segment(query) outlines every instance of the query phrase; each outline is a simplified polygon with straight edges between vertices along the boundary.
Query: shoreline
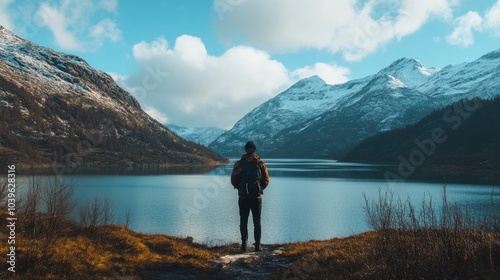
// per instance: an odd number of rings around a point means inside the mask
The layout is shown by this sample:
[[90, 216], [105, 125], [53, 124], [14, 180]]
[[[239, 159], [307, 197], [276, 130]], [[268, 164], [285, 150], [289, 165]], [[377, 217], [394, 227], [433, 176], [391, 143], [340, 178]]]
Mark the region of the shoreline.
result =
[[[345, 162], [349, 164], [355, 163], [375, 165], [379, 165], [378, 170], [367, 172], [362, 170], [360, 174], [360, 178], [379, 180], [385, 180], [390, 183], [395, 183], [409, 181], [440, 183], [465, 183], [481, 185], [494, 185], [500, 183], [500, 164], [488, 164], [477, 166], [450, 164], [428, 164], [413, 168], [411, 175], [403, 174], [399, 171], [400, 166], [392, 164], [376, 162]], [[228, 159], [228, 163], [214, 163], [194, 164], [190, 163], [174, 164], [155, 163], [141, 164], [81, 164], [74, 168], [66, 166], [58, 166], [46, 164], [35, 165], [21, 164], [16, 166], [18, 174], [29, 175], [136, 175], [163, 174], [167, 175], [174, 174], [203, 174], [224, 166], [230, 166], [231, 162]], [[347, 175], [356, 178], [357, 173], [353, 172]], [[401, 168], [408, 168], [406, 165]], [[345, 178], [341, 176], [338, 178]]]
[[360, 161], [348, 161], [348, 163], [371, 164], [380, 165], [383, 178], [392, 180], [395, 182], [399, 182], [407, 180], [412, 181], [437, 182], [448, 183], [459, 183], [482, 184], [491, 185], [500, 184], [500, 162], [486, 162], [482, 164], [459, 164], [447, 162], [432, 162], [424, 164], [420, 166], [414, 166], [410, 164], [396, 164], [392, 162]]
[[207, 172], [216, 168], [229, 164], [229, 160], [227, 163], [210, 163], [196, 164], [178, 163], [180, 164], [162, 163], [134, 164], [81, 164], [75, 167], [64, 165], [40, 164], [33, 165], [31, 164], [15, 164], [19, 173], [27, 175], [63, 175], [67, 174], [80, 175], [129, 175], [152, 174], [171, 174], [179, 170], [189, 168], [195, 171], [200, 169], [200, 172]]

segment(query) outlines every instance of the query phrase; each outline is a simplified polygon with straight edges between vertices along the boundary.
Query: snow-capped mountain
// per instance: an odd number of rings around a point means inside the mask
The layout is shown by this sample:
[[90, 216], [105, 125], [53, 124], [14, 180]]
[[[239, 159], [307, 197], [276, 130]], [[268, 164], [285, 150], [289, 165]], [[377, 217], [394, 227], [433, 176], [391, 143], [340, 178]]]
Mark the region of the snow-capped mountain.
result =
[[[432, 111], [462, 98], [478, 96], [485, 98], [492, 97], [500, 94], [500, 50], [486, 55], [476, 61], [439, 69], [426, 67], [416, 59], [400, 59], [373, 75], [360, 79], [352, 80], [343, 84], [330, 86], [319, 82], [317, 77], [302, 80], [287, 90], [261, 105], [242, 118], [232, 129], [220, 137], [209, 146], [223, 154], [232, 156], [240, 154], [245, 141], [252, 140], [261, 145], [260, 154], [269, 157], [318, 157], [339, 158], [365, 138], [379, 132], [412, 124]], [[295, 106], [284, 106], [291, 103]], [[305, 87], [304, 84], [313, 86]]]
[[234, 155], [238, 154], [243, 150], [243, 146], [247, 139], [252, 139], [258, 146], [259, 150], [268, 150], [280, 144], [276, 142], [278, 140], [279, 132], [294, 124], [326, 111], [335, 104], [337, 100], [346, 92], [340, 92], [332, 94], [331, 86], [326, 84], [321, 78], [314, 76], [307, 79], [301, 80], [284, 92], [254, 109], [243, 118], [229, 131], [223, 134], [213, 142], [210, 146], [213, 150], [218, 150], [228, 155]]
[[81, 163], [96, 164], [139, 164], [156, 163], [160, 164], [183, 163], [212, 163], [225, 162], [225, 159], [208, 149], [180, 138], [171, 132], [144, 112], [135, 98], [117, 85], [108, 74], [94, 69], [79, 57], [54, 51], [27, 41], [0, 26], [0, 152], [2, 160], [13, 163], [73, 165]]
[[434, 97], [446, 97], [443, 99], [449, 99], [455, 101], [464, 98], [480, 97], [485, 98], [491, 98], [499, 95], [500, 69], [500, 49], [489, 53], [474, 61], [446, 67], [440, 71], [426, 83], [416, 88], [421, 92]]
[[436, 68], [429, 68], [423, 65], [421, 62], [416, 59], [401, 58], [393, 63], [388, 67], [381, 70], [377, 75], [386, 75], [390, 76], [393, 81], [393, 86], [398, 87], [405, 87], [414, 88], [428, 81], [429, 77], [440, 71], [440, 69]]
[[192, 142], [194, 142], [204, 146], [208, 146], [211, 143], [226, 131], [228, 131], [224, 129], [215, 127], [195, 127], [197, 128], [189, 127], [183, 127], [172, 124], [167, 124], [167, 128], [182, 138]]

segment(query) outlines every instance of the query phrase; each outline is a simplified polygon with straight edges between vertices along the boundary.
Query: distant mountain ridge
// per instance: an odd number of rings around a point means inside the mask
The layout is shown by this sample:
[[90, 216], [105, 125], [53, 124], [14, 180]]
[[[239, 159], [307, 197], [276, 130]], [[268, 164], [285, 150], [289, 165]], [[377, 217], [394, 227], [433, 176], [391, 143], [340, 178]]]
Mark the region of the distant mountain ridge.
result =
[[[261, 154], [269, 156], [284, 157], [325, 157], [324, 152], [318, 150], [314, 155], [304, 150], [305, 147], [296, 147], [292, 150], [282, 148], [294, 146], [292, 139], [295, 134], [300, 134], [321, 119], [322, 114], [326, 114], [338, 111], [339, 107], [358, 102], [363, 97], [358, 93], [369, 90], [373, 91], [378, 88], [388, 89], [397, 95], [408, 91], [408, 87], [396, 77], [400, 76], [403, 80], [420, 81], [425, 80], [438, 70], [431, 68], [426, 68], [419, 61], [412, 59], [400, 59], [378, 73], [361, 79], [353, 80], [343, 84], [335, 85], [328, 85], [320, 78], [316, 76], [301, 80], [291, 87], [253, 110], [239, 121], [233, 128], [211, 144], [210, 147], [219, 152], [226, 155], [238, 154], [241, 149], [241, 143], [248, 139], [252, 139], [261, 145]], [[299, 143], [308, 144], [300, 139]], [[304, 138], [309, 138], [304, 132]]]
[[327, 85], [317, 77], [301, 80], [291, 87], [253, 110], [245, 116], [230, 130], [222, 135], [209, 146], [223, 155], [233, 156], [241, 153], [241, 147], [244, 142], [251, 139], [261, 147], [260, 154], [269, 157], [287, 157], [330, 158], [337, 159], [341, 158], [364, 139], [377, 133], [408, 125], [416, 122], [434, 110], [440, 108], [464, 98], [480, 97], [485, 98], [492, 98], [500, 94], [500, 51], [494, 51], [474, 61], [440, 69], [426, 67], [418, 60], [404, 58], [400, 59], [373, 75], [337, 85]]
[[433, 112], [413, 125], [381, 133], [364, 140], [346, 155], [342, 160], [349, 161], [391, 164], [398, 167], [398, 177], [410, 177], [417, 168], [438, 169], [449, 174], [456, 171], [465, 168], [462, 172], [479, 174], [494, 171], [498, 176], [498, 168], [500, 168], [500, 128], [498, 124], [500, 120], [500, 96], [493, 99], [487, 100], [476, 98], [471, 100], [463, 99], [444, 108]]
[[[300, 122], [313, 116], [320, 112], [324, 111], [335, 104], [335, 102], [340, 96], [331, 95], [327, 94], [330, 88], [321, 78], [314, 76], [298, 82], [286, 91], [257, 107], [237, 122], [231, 130], [223, 134], [209, 146], [219, 152], [226, 155], [236, 155], [240, 153], [245, 142], [250, 139], [258, 143], [258, 150], [267, 151], [278, 144], [279, 132], [288, 127], [294, 123]], [[311, 92], [315, 94], [308, 94]]]
[[204, 146], [208, 146], [211, 143], [227, 130], [221, 128], [213, 127], [184, 127], [172, 124], [167, 124], [166, 127], [179, 136], [186, 140], [200, 144]]
[[17, 36], [0, 25], [0, 151], [2, 162], [25, 164], [60, 164], [72, 166], [80, 164], [95, 164], [99, 165], [118, 164], [215, 164], [227, 162], [225, 158], [202, 146], [181, 139], [144, 112], [135, 98], [117, 85], [108, 74], [94, 69], [77, 56], [56, 52], [50, 49], [36, 45]]

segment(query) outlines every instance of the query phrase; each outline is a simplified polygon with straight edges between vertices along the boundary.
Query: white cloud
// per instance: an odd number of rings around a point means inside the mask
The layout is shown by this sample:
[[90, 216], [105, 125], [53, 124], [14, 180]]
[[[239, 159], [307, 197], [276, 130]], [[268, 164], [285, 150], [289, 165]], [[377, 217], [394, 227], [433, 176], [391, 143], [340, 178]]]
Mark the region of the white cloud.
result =
[[[145, 108], [153, 107], [167, 119], [169, 123], [192, 127], [209, 126], [215, 126], [229, 128], [238, 120], [251, 110], [285, 89], [298, 79], [316, 74], [333, 83], [345, 81], [348, 70], [339, 66], [320, 63], [291, 72], [281, 63], [271, 58], [268, 53], [249, 46], [234, 46], [219, 56], [210, 55], [201, 39], [193, 36], [183, 35], [176, 39], [175, 44], [171, 48], [165, 39], [161, 37], [151, 42], [142, 41], [133, 46], [133, 55], [138, 66], [137, 71], [129, 76], [126, 80], [119, 76], [115, 77], [118, 82], [136, 96]], [[150, 115], [159, 116], [155, 112]]]
[[297, 69], [292, 72], [292, 76], [301, 79], [309, 77], [316, 75], [323, 79], [327, 83], [332, 85], [335, 84], [345, 83], [349, 80], [348, 75], [351, 71], [347, 68], [335, 65], [331, 65], [323, 63], [317, 63], [313, 66], [308, 66], [301, 68]]
[[56, 45], [64, 50], [73, 51], [87, 51], [101, 46], [106, 39], [115, 42], [121, 40], [121, 31], [117, 26], [115, 22], [108, 18], [103, 19], [93, 26], [90, 22], [90, 18], [99, 11], [116, 12], [117, 0], [101, 0], [96, 3], [92, 0], [83, 1], [73, 0], [63, 0], [55, 5], [44, 3], [40, 4], [35, 14], [36, 23], [41, 27], [47, 27], [53, 34]]
[[157, 57], [165, 56], [170, 54], [173, 52], [169, 48], [168, 43], [165, 38], [161, 37], [150, 43], [143, 41], [134, 45], [133, 48], [133, 54], [135, 58], [141, 60], [145, 60]]
[[230, 49], [220, 56], [213, 56], [208, 54], [204, 44], [199, 38], [187, 35], [182, 35], [176, 39], [174, 47], [170, 49], [167, 42], [164, 38], [159, 38], [151, 42], [140, 42], [133, 47], [133, 54], [138, 66], [137, 71], [131, 75], [123, 85], [133, 93], [144, 107], [155, 107], [159, 112], [163, 112], [170, 122], [177, 124], [191, 126], [216, 126], [229, 127], [251, 109], [272, 96], [278, 90], [289, 82], [288, 70], [279, 62], [271, 59], [267, 53], [251, 47], [239, 46]]
[[109, 19], [104, 19], [95, 25], [90, 28], [90, 35], [94, 40], [95, 44], [99, 46], [103, 44], [106, 39], [108, 39], [113, 42], [116, 42], [122, 39], [122, 32], [117, 26], [115, 22]]
[[184, 35], [178, 38], [175, 44], [174, 51], [186, 65], [189, 65], [199, 70], [203, 70], [207, 67], [208, 59], [207, 51], [201, 39], [196, 37]]
[[152, 107], [148, 107], [144, 108], [144, 110], [146, 113], [155, 119], [159, 122], [163, 124], [166, 124], [168, 121], [168, 117], [163, 113], [157, 110], [156, 108]]
[[10, 30], [12, 30], [13, 26], [11, 17], [11, 13], [7, 10], [7, 8], [12, 1], [13, 0], [0, 0], [0, 25]]
[[411, 0], [401, 1], [401, 3], [399, 7], [398, 14], [393, 24], [396, 36], [399, 38], [409, 35], [417, 31], [427, 22], [433, 17], [448, 19], [452, 18], [452, 6], [456, 5], [455, 0], [421, 0], [417, 1]]
[[462, 45], [465, 47], [471, 46], [474, 42], [473, 32], [480, 30], [483, 22], [482, 18], [477, 12], [469, 11], [468, 13], [456, 19], [455, 22], [456, 27], [452, 33], [446, 37], [447, 42], [453, 45]]
[[500, 0], [498, 0], [495, 4], [488, 9], [482, 17], [477, 11], [470, 11], [463, 15], [457, 18], [454, 22], [455, 27], [451, 34], [446, 37], [448, 43], [455, 45], [461, 45], [465, 47], [468, 47], [474, 44], [474, 35], [478, 32], [485, 32], [493, 34], [495, 36], [500, 36]]
[[230, 40], [234, 37], [267, 50], [280, 53], [300, 50], [309, 48], [327, 50], [333, 53], [342, 53], [347, 60], [358, 60], [375, 51], [384, 44], [394, 39], [400, 39], [417, 31], [427, 22], [433, 18], [450, 18], [455, 0], [424, 0], [420, 1], [408, 0], [397, 1], [391, 0], [369, 0], [361, 2], [352, 0], [312, 0], [308, 1], [296, 0], [253, 0], [251, 1], [241, 1], [223, 13], [217, 23], [218, 30], [223, 40]]
[[51, 17], [44, 22], [45, 26], [50, 29], [54, 36], [55, 42], [60, 48], [67, 50], [80, 51], [84, 50], [83, 44], [68, 30], [69, 23], [65, 15], [59, 10], [55, 7], [48, 4], [44, 3], [39, 8], [37, 12], [37, 16], [41, 18], [47, 15]]
[[118, 0], [100, 0], [97, 5], [98, 7], [110, 12], [116, 12], [117, 10]]
[[489, 9], [487, 11], [485, 15], [484, 26], [486, 30], [493, 32], [496, 36], [500, 36], [500, 1], [497, 1], [495, 5], [494, 5]]

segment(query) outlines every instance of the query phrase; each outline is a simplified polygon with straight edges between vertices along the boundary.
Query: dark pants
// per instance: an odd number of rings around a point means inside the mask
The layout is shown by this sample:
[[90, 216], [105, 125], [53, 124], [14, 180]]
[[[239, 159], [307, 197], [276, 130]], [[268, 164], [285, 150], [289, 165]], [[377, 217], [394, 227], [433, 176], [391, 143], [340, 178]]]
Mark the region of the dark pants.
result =
[[256, 243], [260, 244], [261, 234], [261, 220], [262, 198], [242, 198], [240, 197], [238, 201], [240, 217], [240, 226], [241, 238], [244, 243], [248, 240], [248, 228], [247, 228], [249, 213], [252, 212], [252, 215], [254, 227], [254, 237]]

